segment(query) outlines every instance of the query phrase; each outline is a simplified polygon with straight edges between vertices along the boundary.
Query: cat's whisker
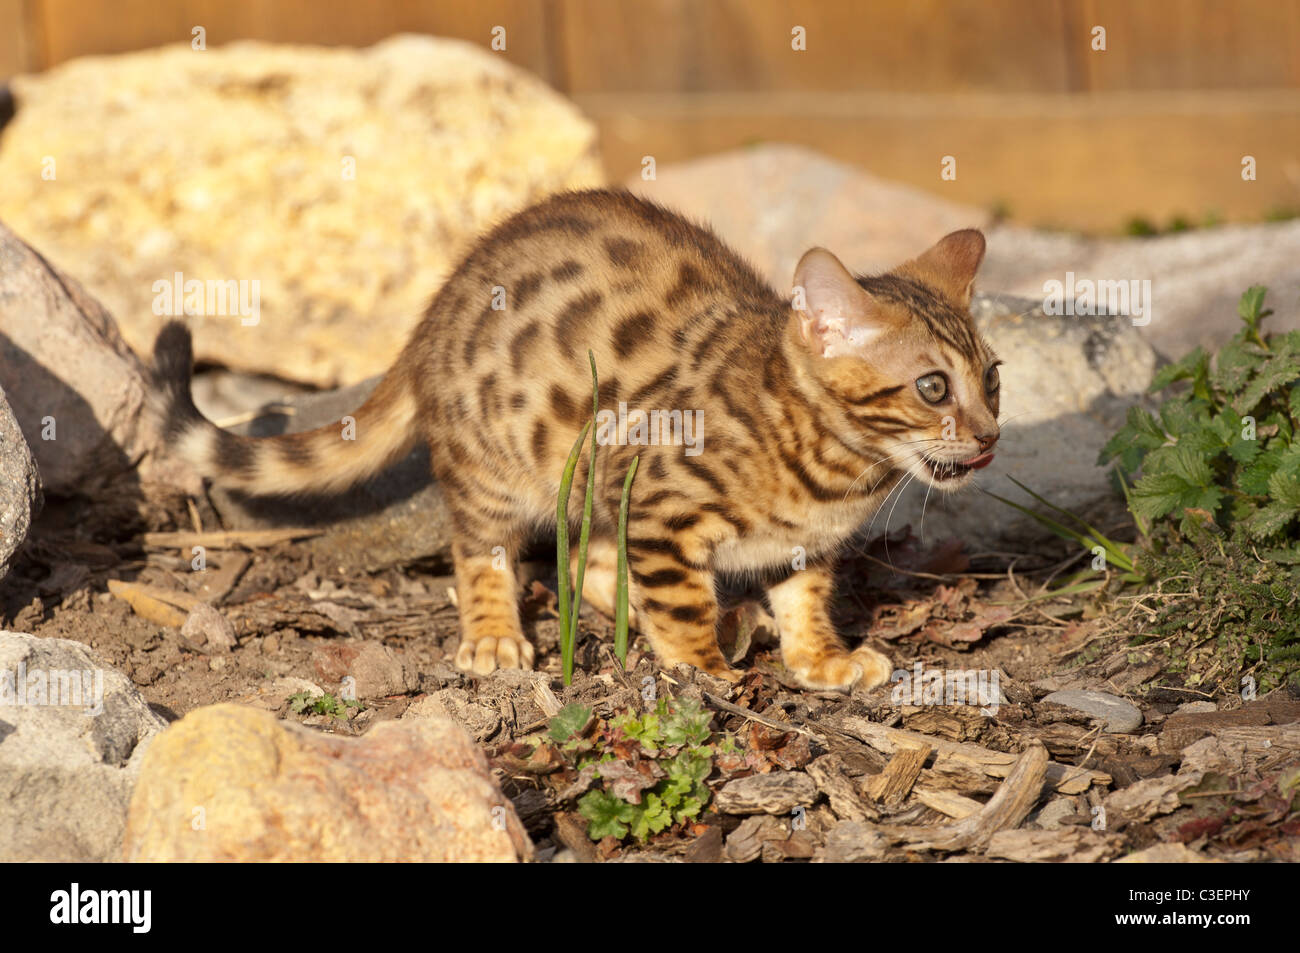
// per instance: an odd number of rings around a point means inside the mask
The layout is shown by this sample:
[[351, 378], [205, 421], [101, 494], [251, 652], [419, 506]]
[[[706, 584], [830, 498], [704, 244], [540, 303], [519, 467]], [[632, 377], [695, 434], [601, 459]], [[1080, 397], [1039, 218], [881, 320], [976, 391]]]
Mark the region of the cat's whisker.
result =
[[[892, 453], [863, 470], [853, 481], [846, 490], [843, 499], [847, 500], [849, 496], [860, 480], [872, 470], [885, 463], [904, 458], [908, 455], [909, 451], [904, 450]], [[874, 491], [875, 485], [870, 489]], [[888, 476], [888, 470], [884, 476]]]
[[927, 485], [926, 494], [923, 503], [918, 536], [924, 542], [924, 524], [926, 508], [931, 490], [933, 489], [933, 485], [927, 481]]
[[889, 551], [889, 544], [888, 533], [890, 521], [892, 520], [892, 513], [905, 494], [907, 485], [915, 479], [916, 475], [913, 472], [909, 477], [902, 485], [903, 487], [891, 508], [887, 518], [884, 530], [885, 552], [886, 561], [892, 566], [892, 561]]

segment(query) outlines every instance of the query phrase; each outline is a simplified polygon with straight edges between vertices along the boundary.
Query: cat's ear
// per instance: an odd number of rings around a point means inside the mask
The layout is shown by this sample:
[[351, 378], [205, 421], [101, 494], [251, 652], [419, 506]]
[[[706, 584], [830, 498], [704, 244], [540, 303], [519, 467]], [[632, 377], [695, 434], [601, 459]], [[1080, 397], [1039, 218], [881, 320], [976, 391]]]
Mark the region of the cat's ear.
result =
[[986, 243], [983, 234], [974, 228], [951, 232], [920, 256], [898, 270], [912, 272], [944, 294], [952, 303], [963, 309], [970, 305], [975, 275], [985, 255]]
[[795, 270], [793, 304], [799, 318], [801, 338], [815, 354], [826, 357], [860, 353], [866, 344], [882, 330], [883, 316], [875, 302], [833, 254], [824, 248], [816, 247], [805, 253]]

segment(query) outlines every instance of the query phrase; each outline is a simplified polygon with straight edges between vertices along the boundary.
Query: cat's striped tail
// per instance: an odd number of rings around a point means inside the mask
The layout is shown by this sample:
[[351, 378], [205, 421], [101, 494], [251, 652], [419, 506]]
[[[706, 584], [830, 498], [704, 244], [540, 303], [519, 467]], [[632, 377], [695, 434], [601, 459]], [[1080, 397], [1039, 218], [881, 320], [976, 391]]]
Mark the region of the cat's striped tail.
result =
[[182, 323], [171, 321], [161, 331], [154, 344], [155, 392], [152, 397], [153, 408], [163, 422], [165, 435], [173, 451], [215, 482], [254, 495], [326, 494], [341, 491], [383, 470], [409, 452], [420, 437], [415, 423], [416, 405], [400, 361], [384, 378], [363, 405], [353, 413], [350, 425], [343, 421], [300, 433], [267, 437], [242, 437], [221, 429], [202, 415], [191, 397], [192, 345], [190, 332]]

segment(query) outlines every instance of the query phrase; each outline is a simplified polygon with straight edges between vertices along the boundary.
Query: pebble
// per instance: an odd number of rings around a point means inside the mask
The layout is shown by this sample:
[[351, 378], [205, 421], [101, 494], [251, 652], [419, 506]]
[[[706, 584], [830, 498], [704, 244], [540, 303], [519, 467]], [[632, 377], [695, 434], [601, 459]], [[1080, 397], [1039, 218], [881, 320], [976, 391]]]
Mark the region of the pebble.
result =
[[1135, 730], [1143, 724], [1143, 717], [1140, 709], [1118, 696], [1108, 693], [1096, 691], [1064, 690], [1046, 695], [1041, 701], [1057, 704], [1080, 711], [1090, 716], [1104, 721], [1104, 731], [1112, 733], [1127, 733]]

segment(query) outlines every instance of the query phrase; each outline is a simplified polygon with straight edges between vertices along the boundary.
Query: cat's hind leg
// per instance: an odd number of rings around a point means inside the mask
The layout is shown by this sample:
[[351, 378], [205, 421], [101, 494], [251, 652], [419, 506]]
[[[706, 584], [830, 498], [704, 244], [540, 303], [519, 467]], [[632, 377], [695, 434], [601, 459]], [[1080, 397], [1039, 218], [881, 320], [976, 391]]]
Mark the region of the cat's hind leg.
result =
[[486, 548], [471, 537], [457, 536], [452, 545], [461, 628], [461, 639], [454, 661], [458, 668], [485, 676], [500, 668], [533, 669], [534, 649], [523, 633], [518, 606], [515, 555], [504, 543]]

